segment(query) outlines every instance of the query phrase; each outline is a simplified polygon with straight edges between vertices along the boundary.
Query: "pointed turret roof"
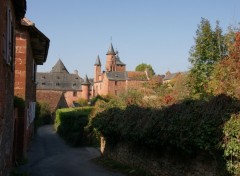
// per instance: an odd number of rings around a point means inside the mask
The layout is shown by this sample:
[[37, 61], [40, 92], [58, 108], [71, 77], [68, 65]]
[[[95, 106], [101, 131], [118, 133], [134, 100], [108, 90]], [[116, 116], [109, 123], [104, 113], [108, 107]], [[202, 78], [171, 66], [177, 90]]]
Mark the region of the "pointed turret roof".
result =
[[57, 62], [52, 68], [51, 72], [54, 73], [69, 73], [65, 66], [61, 60], [60, 58]]
[[110, 46], [106, 55], [116, 55], [115, 51], [114, 51], [112, 43], [110, 43]]
[[90, 85], [91, 84], [87, 76], [88, 75], [85, 75], [84, 82], [83, 81], [82, 85]]
[[94, 65], [97, 66], [101, 66], [101, 63], [99, 55], [98, 54], [96, 61]]
[[119, 55], [117, 53], [116, 58], [116, 63], [117, 65], [121, 65], [125, 66], [126, 64], [123, 63], [120, 59]]

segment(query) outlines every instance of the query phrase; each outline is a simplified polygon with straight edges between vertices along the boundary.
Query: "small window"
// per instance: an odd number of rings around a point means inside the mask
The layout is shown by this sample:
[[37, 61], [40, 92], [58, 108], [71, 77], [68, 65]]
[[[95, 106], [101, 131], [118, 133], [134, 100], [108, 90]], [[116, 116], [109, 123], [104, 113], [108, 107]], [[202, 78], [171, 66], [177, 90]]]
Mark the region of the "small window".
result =
[[45, 82], [42, 82], [42, 86], [46, 85], [45, 84]]
[[77, 91], [73, 91], [73, 96], [76, 97], [77, 97]]
[[46, 77], [44, 75], [40, 78], [45, 79]]
[[59, 75], [58, 77], [57, 75], [57, 79], [60, 79]]
[[76, 87], [76, 83], [73, 83], [73, 87]]
[[115, 81], [115, 86], [117, 86], [117, 81]]
[[56, 86], [59, 86], [60, 84], [61, 83], [56, 83]]

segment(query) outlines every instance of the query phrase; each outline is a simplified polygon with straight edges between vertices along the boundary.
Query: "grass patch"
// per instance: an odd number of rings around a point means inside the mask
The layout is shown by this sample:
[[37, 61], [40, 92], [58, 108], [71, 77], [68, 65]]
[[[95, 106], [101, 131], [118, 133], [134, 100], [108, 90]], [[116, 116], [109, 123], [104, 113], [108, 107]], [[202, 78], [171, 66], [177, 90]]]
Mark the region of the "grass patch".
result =
[[94, 162], [114, 172], [119, 172], [127, 175], [128, 176], [152, 176], [151, 174], [147, 173], [143, 169], [131, 167], [127, 165], [121, 163], [111, 159], [108, 159], [104, 157], [98, 157], [93, 160]]

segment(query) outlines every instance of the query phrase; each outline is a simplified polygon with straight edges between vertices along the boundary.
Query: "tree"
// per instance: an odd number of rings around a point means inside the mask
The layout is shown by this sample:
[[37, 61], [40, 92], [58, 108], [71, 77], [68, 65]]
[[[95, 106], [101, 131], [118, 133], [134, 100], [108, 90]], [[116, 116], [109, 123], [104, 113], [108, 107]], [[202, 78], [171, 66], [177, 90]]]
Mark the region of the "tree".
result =
[[226, 46], [224, 42], [224, 36], [222, 35], [222, 31], [219, 25], [219, 22], [216, 23], [216, 27], [214, 32], [212, 29], [210, 23], [207, 19], [203, 18], [202, 19], [200, 23], [196, 32], [195, 43], [195, 45], [191, 47], [189, 60], [192, 65], [189, 76], [189, 84], [192, 95], [196, 95], [203, 96], [206, 94], [206, 87], [210, 79], [211, 75], [213, 69], [215, 64], [225, 55], [226, 55], [227, 49], [226, 51]]
[[142, 63], [143, 64], [139, 64], [135, 69], [135, 71], [148, 71], [152, 77], [153, 74], [154, 76], [155, 74], [155, 73], [151, 65], [150, 64]]
[[[209, 83], [208, 90], [209, 92], [214, 94], [215, 95], [223, 93], [232, 96], [236, 97], [240, 99], [240, 48], [240, 31], [238, 31], [234, 33], [234, 39], [232, 42], [228, 43], [229, 45], [229, 54], [217, 64], [216, 65], [213, 71], [212, 77], [210, 82]], [[232, 32], [231, 34], [228, 35], [232, 35]]]

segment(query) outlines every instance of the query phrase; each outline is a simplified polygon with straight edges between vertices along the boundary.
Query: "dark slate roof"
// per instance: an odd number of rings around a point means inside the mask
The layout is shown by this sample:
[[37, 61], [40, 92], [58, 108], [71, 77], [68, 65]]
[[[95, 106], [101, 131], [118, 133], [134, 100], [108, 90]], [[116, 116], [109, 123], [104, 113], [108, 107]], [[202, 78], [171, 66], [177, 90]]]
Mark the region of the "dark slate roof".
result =
[[84, 80], [82, 84], [83, 85], [90, 85], [91, 84], [87, 76], [88, 75], [86, 75]]
[[114, 51], [112, 43], [111, 43], [107, 53], [106, 55], [116, 55], [115, 51]]
[[116, 64], [119, 65], [125, 66], [126, 64], [123, 63], [120, 59], [119, 55], [116, 55]]
[[97, 66], [101, 66], [101, 63], [99, 55], [98, 54], [96, 61], [94, 65]]
[[37, 73], [36, 77], [37, 85], [37, 89], [40, 90], [61, 90], [65, 91], [70, 90], [81, 90], [81, 83], [83, 82], [82, 78], [79, 77], [79, 75], [75, 74], [61, 73], [51, 72], [49, 73]]
[[51, 73], [69, 73], [65, 66], [61, 60], [60, 58], [58, 61], [54, 66], [55, 67], [52, 67]]
[[121, 81], [129, 79], [127, 77], [127, 72], [117, 72], [113, 71], [111, 72], [107, 72], [106, 75], [109, 80]]
[[180, 74], [182, 74], [180, 72], [174, 73], [167, 72], [164, 78], [164, 80], [171, 80]]

